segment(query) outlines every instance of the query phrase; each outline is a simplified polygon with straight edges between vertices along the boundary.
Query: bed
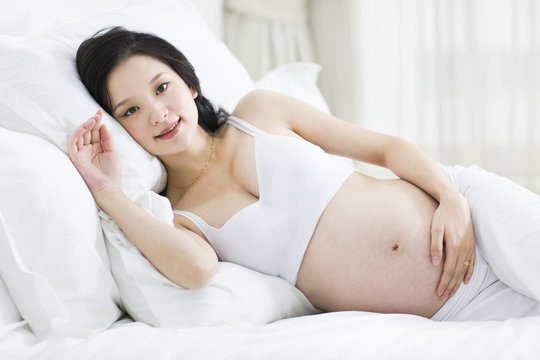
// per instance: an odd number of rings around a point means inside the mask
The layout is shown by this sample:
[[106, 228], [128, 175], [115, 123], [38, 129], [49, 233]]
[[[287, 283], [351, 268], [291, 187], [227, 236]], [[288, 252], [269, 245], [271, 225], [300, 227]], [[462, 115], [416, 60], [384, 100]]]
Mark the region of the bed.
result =
[[[322, 313], [311, 305], [301, 292], [283, 280], [226, 262], [220, 262], [215, 277], [207, 287], [199, 290], [182, 289], [168, 281], [148, 263], [108, 216], [97, 208], [86, 186], [66, 155], [66, 143], [70, 133], [98, 108], [78, 80], [73, 59], [78, 43], [102, 28], [117, 25], [162, 36], [181, 49], [195, 66], [206, 96], [230, 110], [242, 95], [255, 88], [264, 88], [288, 93], [329, 112], [323, 97], [316, 87], [318, 64], [294, 63], [278, 68], [254, 82], [239, 62], [209, 29], [198, 9], [189, 0], [166, 0], [96, 1], [75, 9], [72, 2], [57, 0], [39, 4], [29, 13], [16, 3], [1, 15], [3, 29], [0, 36], [0, 275], [0, 359], [81, 359], [407, 359], [411, 358], [466, 359], [534, 359], [540, 356], [540, 316], [477, 322], [437, 322], [411, 315], [352, 312]], [[167, 200], [156, 194], [163, 188], [166, 176], [161, 163], [138, 146], [117, 123], [106, 115], [104, 121], [110, 128], [122, 158], [124, 187], [128, 195], [156, 217], [172, 225], [172, 212]], [[14, 34], [10, 26], [21, 26], [26, 34]]]

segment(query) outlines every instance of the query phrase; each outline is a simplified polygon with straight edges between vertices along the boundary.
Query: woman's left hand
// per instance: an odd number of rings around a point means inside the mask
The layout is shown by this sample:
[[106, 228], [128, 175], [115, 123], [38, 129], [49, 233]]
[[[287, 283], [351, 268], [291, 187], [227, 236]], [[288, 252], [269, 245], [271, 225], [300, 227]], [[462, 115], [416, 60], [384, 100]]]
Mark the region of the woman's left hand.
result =
[[435, 213], [432, 221], [431, 236], [431, 253], [433, 265], [438, 265], [443, 257], [443, 245], [444, 247], [445, 257], [443, 271], [441, 279], [437, 289], [437, 293], [442, 300], [454, 295], [458, 289], [462, 280], [467, 284], [472, 276], [475, 263], [475, 238], [472, 225], [470, 210], [466, 198], [456, 191], [451, 194], [441, 199], [439, 206]]

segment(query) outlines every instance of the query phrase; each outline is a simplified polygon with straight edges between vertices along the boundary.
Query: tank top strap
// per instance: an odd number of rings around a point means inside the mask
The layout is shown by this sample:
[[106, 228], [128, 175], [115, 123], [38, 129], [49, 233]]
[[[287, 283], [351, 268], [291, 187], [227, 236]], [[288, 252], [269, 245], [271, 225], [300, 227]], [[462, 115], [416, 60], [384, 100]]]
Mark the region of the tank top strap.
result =
[[241, 130], [253, 136], [257, 135], [258, 134], [264, 134], [264, 132], [260, 129], [245, 121], [231, 115], [226, 122]]
[[177, 210], [173, 210], [173, 213], [179, 215], [186, 217], [196, 225], [202, 233], [206, 235], [210, 227], [202, 218], [192, 213], [187, 211]]

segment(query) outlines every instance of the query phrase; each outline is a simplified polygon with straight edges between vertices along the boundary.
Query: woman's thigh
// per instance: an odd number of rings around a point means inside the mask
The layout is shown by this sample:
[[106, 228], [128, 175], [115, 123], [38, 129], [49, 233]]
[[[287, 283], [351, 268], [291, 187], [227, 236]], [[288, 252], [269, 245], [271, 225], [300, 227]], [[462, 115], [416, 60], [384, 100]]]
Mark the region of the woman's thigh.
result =
[[471, 212], [476, 240], [483, 252], [487, 261], [499, 279], [522, 294], [540, 301], [540, 282], [537, 277], [540, 272], [540, 196], [522, 187], [506, 178], [502, 177], [475, 166], [465, 168], [457, 167], [442, 167], [453, 184], [468, 200]]

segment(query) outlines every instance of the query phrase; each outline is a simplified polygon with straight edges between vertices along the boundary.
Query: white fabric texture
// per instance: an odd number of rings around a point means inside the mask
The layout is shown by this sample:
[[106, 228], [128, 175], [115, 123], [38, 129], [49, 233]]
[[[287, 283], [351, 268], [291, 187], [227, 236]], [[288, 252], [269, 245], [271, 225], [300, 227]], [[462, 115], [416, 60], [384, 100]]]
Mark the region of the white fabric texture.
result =
[[[113, 220], [105, 213], [100, 211], [113, 273], [120, 289], [123, 305], [132, 318], [154, 326], [175, 328], [230, 324], [264, 324], [288, 317], [312, 314], [317, 312], [301, 292], [284, 280], [275, 277], [264, 275], [232, 263], [220, 262], [216, 274], [208, 285], [198, 290], [190, 290], [179, 287], [160, 274], [125, 236]], [[152, 192], [136, 194], [133, 200], [152, 215], [173, 227], [173, 212], [168, 199]]]
[[276, 91], [299, 99], [327, 113], [331, 112], [323, 96], [317, 86], [317, 81], [321, 68], [318, 64], [307, 62], [295, 62], [283, 65], [267, 73], [255, 82], [255, 88]]
[[284, 64], [299, 61], [314, 61], [314, 53], [311, 36], [308, 24], [308, 9], [306, 0], [275, 0], [271, 1], [259, 0], [225, 0], [225, 14], [224, 25], [225, 41], [230, 49], [240, 60], [254, 79], [258, 79], [269, 71]]
[[540, 248], [540, 197], [528, 190], [505, 178], [489, 172], [477, 166], [466, 167], [458, 166], [445, 166], [438, 164], [454, 187], [466, 197], [470, 206], [477, 246], [477, 255], [474, 273], [469, 285], [462, 284], [458, 290], [431, 319], [439, 321], [496, 320], [540, 315], [540, 283], [537, 278], [540, 273]]
[[0, 12], [0, 34], [16, 36], [40, 35], [49, 28], [73, 21], [116, 8], [123, 6], [129, 0], [94, 0], [91, 2], [69, 1], [63, 0], [49, 0], [46, 2], [32, 1], [30, 5], [28, 1], [10, 1], [9, 4], [2, 2], [2, 7], [4, 11]]
[[22, 319], [9, 293], [4, 281], [0, 277], [0, 326], [7, 325], [16, 322], [20, 321]]
[[41, 138], [0, 128], [0, 156], [2, 163], [0, 170], [0, 273], [20, 313], [40, 337], [60, 335], [67, 336], [85, 336], [108, 327], [122, 314], [116, 304], [119, 300], [118, 291], [111, 275], [99, 220], [93, 198], [67, 156], [53, 145]]
[[506, 178], [487, 171], [477, 166], [464, 167], [457, 166], [453, 167], [442, 167], [445, 172], [457, 190], [461, 192], [468, 200], [471, 212], [476, 240], [490, 266], [498, 278], [513, 289], [528, 297], [540, 301], [540, 282], [538, 278], [540, 271], [540, 208], [540, 197]]
[[431, 317], [432, 320], [441, 321], [501, 321], [513, 318], [520, 318], [530, 316], [540, 316], [540, 302], [536, 300], [524, 295], [513, 289], [497, 278], [492, 268], [489, 266], [484, 258], [482, 250], [477, 247], [474, 273], [469, 283], [461, 285], [455, 295], [448, 299], [448, 300], [439, 311]]
[[487, 287], [480, 293], [476, 296], [464, 307], [445, 320], [446, 321], [491, 321], [495, 320], [502, 321], [507, 321], [511, 319], [531, 317], [540, 317], [540, 302], [537, 301], [518, 292], [499, 280]]
[[[132, 30], [155, 33], [169, 41], [183, 52], [194, 66], [201, 81], [203, 94], [230, 111], [241, 97], [252, 88], [253, 84], [248, 74], [223, 43], [219, 42], [208, 29], [189, 0], [163, 0], [159, 1], [133, 0], [124, 7], [51, 30], [40, 36], [22, 38], [0, 35], [0, 125], [6, 128], [38, 135], [49, 139], [66, 152], [66, 141], [74, 129], [95, 113], [98, 105], [89, 95], [78, 78], [74, 62], [76, 50], [82, 41], [104, 27], [119, 25]], [[129, 194], [152, 189], [159, 192], [164, 186], [166, 176], [162, 164], [136, 144], [117, 122], [105, 113], [103, 122], [109, 127], [120, 155], [123, 168], [124, 190]]]
[[104, 360], [115, 359], [148, 360], [206, 359], [219, 360], [260, 359], [341, 359], [359, 360], [432, 359], [445, 360], [468, 359], [481, 360], [536, 359], [540, 351], [538, 336], [540, 332], [540, 316], [502, 321], [435, 322], [418, 316], [394, 314], [378, 314], [358, 312], [336, 312], [288, 319], [261, 326], [224, 326], [177, 329], [154, 328], [140, 322], [135, 323], [124, 321], [90, 339], [50, 339], [38, 342], [27, 327], [22, 326], [8, 334], [0, 344], [0, 355], [1, 359], [20, 360]]

